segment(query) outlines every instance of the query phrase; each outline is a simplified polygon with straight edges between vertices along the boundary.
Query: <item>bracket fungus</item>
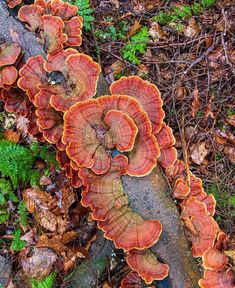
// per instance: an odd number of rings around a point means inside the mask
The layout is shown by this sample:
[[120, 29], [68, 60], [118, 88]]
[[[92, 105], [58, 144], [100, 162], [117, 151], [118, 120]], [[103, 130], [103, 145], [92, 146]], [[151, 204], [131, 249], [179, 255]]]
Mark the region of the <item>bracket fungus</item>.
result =
[[78, 8], [75, 6], [60, 0], [53, 0], [47, 1], [42, 0], [38, 1], [35, 1], [35, 3], [30, 5], [25, 5], [21, 7], [18, 13], [18, 16], [20, 20], [26, 23], [26, 27], [30, 30], [36, 33], [39, 38], [39, 42], [43, 43], [44, 47], [48, 54], [53, 54], [59, 51], [68, 46], [80, 46], [82, 42], [81, 34], [82, 22], [83, 21], [82, 17], [78, 16], [77, 15]]
[[132, 271], [130, 272], [122, 279], [120, 288], [141, 288], [142, 286], [142, 281], [140, 277], [139, 278], [138, 274]]
[[15, 43], [5, 43], [0, 45], [0, 88], [9, 88], [16, 81], [18, 76], [18, 72], [16, 68], [14, 66], [15, 63], [19, 57], [21, 52], [21, 49], [19, 45]]

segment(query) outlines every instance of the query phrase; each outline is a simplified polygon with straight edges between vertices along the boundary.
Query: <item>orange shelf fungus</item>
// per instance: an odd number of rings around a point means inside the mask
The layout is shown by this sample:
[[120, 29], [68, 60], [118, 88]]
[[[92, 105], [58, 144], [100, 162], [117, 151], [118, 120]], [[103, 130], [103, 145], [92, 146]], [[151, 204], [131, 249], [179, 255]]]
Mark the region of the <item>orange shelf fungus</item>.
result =
[[81, 29], [83, 25], [82, 22], [83, 21], [82, 17], [78, 16], [77, 15], [78, 8], [71, 4], [64, 2], [60, 0], [53, 0], [49, 1], [39, 0], [31, 5], [26, 5], [20, 8], [18, 15], [20, 20], [27, 23], [26, 27], [30, 30], [35, 32], [38, 37], [42, 38], [38, 41], [43, 42], [45, 50], [49, 53], [55, 53], [70, 45], [75, 46], [80, 46], [82, 42], [81, 33], [82, 33]]
[[38, 5], [32, 4], [30, 5], [25, 5], [20, 8], [18, 12], [18, 18], [22, 21], [27, 23], [26, 26], [29, 30], [35, 32], [38, 28], [42, 26], [42, 20], [41, 18], [44, 13], [44, 9]]
[[233, 269], [225, 269], [225, 270], [217, 272], [215, 271], [207, 270], [204, 272], [204, 276], [202, 280], [201, 278], [198, 283], [201, 288], [234, 288], [235, 283], [235, 279], [234, 272], [231, 270]]
[[152, 124], [154, 134], [157, 133], [160, 129], [162, 125], [165, 114], [162, 108], [163, 103], [161, 97], [160, 91], [158, 89], [155, 85], [143, 80], [137, 76], [131, 76], [127, 77], [123, 77], [113, 83], [110, 87], [111, 94], [117, 94], [130, 96], [136, 99], [143, 109], [147, 114]]
[[161, 280], [168, 276], [169, 268], [167, 264], [160, 263], [157, 259], [157, 257], [149, 250], [145, 250], [141, 251], [137, 250], [133, 250], [128, 253], [126, 260], [131, 269], [137, 272], [138, 275], [148, 284], [152, 283], [155, 280]]
[[190, 189], [186, 182], [183, 178], [180, 178], [176, 179], [173, 191], [173, 194], [174, 198], [180, 199], [184, 199], [189, 195], [190, 191]]
[[228, 257], [225, 256], [225, 254], [218, 250], [214, 247], [210, 248], [203, 254], [202, 259], [203, 263], [203, 267], [208, 270], [212, 270], [219, 271], [223, 269], [228, 263]]
[[23, 1], [21, 0], [6, 0], [6, 2], [9, 8], [13, 8], [18, 5]]
[[49, 15], [43, 15], [41, 18], [42, 23], [41, 28], [40, 34], [43, 41], [39, 41], [44, 45], [44, 47], [48, 54], [53, 54], [63, 49], [63, 47], [66, 42], [68, 38], [66, 34], [63, 33], [64, 23], [61, 19], [60, 17]]
[[18, 76], [18, 72], [16, 68], [12, 66], [6, 66], [4, 67], [0, 67], [0, 88], [3, 88], [9, 85], [10, 86], [15, 82]]
[[192, 243], [192, 252], [194, 257], [199, 257], [203, 255], [207, 250], [209, 248], [213, 247], [219, 230], [218, 226], [215, 220], [210, 216], [208, 212], [205, 204], [200, 202], [193, 197], [187, 200], [186, 205], [184, 205], [182, 210], [181, 217], [189, 234], [189, 238]]
[[15, 43], [5, 43], [1, 45], [0, 46], [0, 67], [8, 65], [11, 65], [15, 63], [19, 56], [21, 52], [21, 49], [19, 45]]
[[138, 275], [138, 274], [132, 271], [133, 272], [130, 272], [122, 279], [120, 288], [141, 288], [142, 286], [142, 280]]
[[58, 72], [62, 73], [62, 77], [61, 82], [56, 83], [52, 83], [50, 88], [53, 94], [50, 100], [51, 106], [57, 110], [64, 112], [68, 110], [71, 106], [77, 103], [88, 99], [95, 95], [96, 91], [96, 87], [98, 79], [101, 70], [98, 64], [92, 60], [92, 58], [84, 54], [80, 53], [75, 54], [74, 49], [68, 49], [60, 52], [52, 56], [48, 56], [48, 61], [45, 65], [46, 72]]
[[21, 116], [27, 116], [31, 107], [31, 105], [26, 94], [21, 90], [17, 88], [11, 88], [7, 90], [3, 89], [2, 89], [0, 98], [4, 101], [5, 105], [5, 109], [10, 113], [14, 113], [14, 112], [20, 115]]
[[[69, 157], [81, 167], [87, 167], [97, 174], [102, 174], [107, 172], [110, 166], [110, 153], [112, 148], [121, 148], [122, 152], [128, 152], [128, 159], [127, 174], [134, 176], [143, 176], [149, 174], [156, 165], [157, 159], [159, 155], [159, 149], [155, 138], [151, 132], [151, 125], [146, 114], [136, 100], [127, 96], [113, 95], [111, 96], [103, 96], [97, 99], [90, 100], [76, 104], [69, 109], [65, 114], [64, 118], [65, 124], [62, 142], [67, 145], [67, 152]], [[125, 122], [126, 129], [120, 129], [116, 122], [108, 123], [107, 119], [111, 117], [105, 115], [116, 115]], [[118, 143], [124, 136], [128, 142], [126, 147], [121, 147], [121, 143]], [[136, 136], [136, 130], [135, 125], [139, 131]], [[111, 110], [113, 114], [108, 114]], [[129, 151], [133, 145], [133, 150]], [[120, 111], [119, 113], [113, 112]]]

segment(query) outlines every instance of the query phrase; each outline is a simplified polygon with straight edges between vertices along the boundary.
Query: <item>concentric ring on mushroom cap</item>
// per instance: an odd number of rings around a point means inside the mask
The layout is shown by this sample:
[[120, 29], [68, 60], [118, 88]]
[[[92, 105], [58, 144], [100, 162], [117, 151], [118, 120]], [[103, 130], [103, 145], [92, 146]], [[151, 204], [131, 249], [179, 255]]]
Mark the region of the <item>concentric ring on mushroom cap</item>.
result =
[[[111, 110], [115, 110], [120, 111], [128, 116], [134, 123], [138, 129], [138, 133], [135, 139], [134, 145], [128, 156], [129, 162], [127, 169], [127, 174], [135, 176], [143, 176], [149, 174], [156, 165], [157, 159], [159, 155], [159, 149], [155, 138], [152, 134], [151, 124], [146, 114], [136, 100], [130, 97], [122, 95], [114, 95], [110, 96], [103, 96], [97, 99], [93, 99], [78, 103], [71, 107], [69, 111], [66, 112], [64, 117], [65, 125], [62, 142], [67, 145], [67, 154], [78, 166], [90, 168], [97, 174], [107, 173], [110, 165], [110, 160], [109, 150], [102, 141], [105, 139], [105, 134], [109, 131], [109, 127], [104, 121], [105, 115]], [[96, 167], [96, 156], [98, 160], [104, 159], [106, 165]], [[98, 149], [98, 155], [96, 155], [97, 148], [103, 146], [107, 151], [102, 151], [102, 155]]]
[[51, 88], [54, 94], [52, 96], [50, 102], [51, 106], [56, 109], [64, 112], [68, 110], [71, 106], [80, 101], [83, 101], [92, 97], [96, 93], [96, 89], [99, 73], [100, 75], [101, 70], [98, 63], [94, 62], [91, 57], [81, 53], [74, 54], [73, 49], [68, 49], [63, 52], [59, 52], [58, 54], [48, 58], [48, 63], [44, 64], [45, 69], [49, 72], [58, 71], [62, 73], [64, 77], [64, 81], [61, 83], [55, 83]]
[[143, 80], [137, 76], [130, 76], [128, 77], [123, 77], [111, 84], [110, 88], [111, 94], [115, 94], [126, 95], [130, 96], [136, 99], [141, 105], [143, 109], [148, 115], [153, 127], [153, 132], [158, 132], [162, 125], [165, 114], [162, 108], [163, 103], [160, 92], [155, 85]]
[[6, 85], [11, 85], [16, 81], [18, 74], [18, 72], [16, 68], [12, 66], [4, 66], [6, 67], [1, 67], [0, 72], [0, 87], [4, 87]]
[[205, 270], [204, 273], [203, 279], [200, 279], [198, 283], [201, 288], [234, 288], [234, 284], [235, 278], [234, 273], [230, 267], [229, 269], [225, 269], [221, 271], [216, 272], [218, 271]]
[[38, 5], [32, 4], [30, 5], [25, 5], [20, 8], [18, 12], [18, 17], [20, 20], [29, 24], [29, 28], [31, 31], [35, 31], [42, 25], [42, 21], [41, 18], [44, 12], [44, 9]]
[[138, 275], [136, 272], [132, 271], [130, 272], [122, 279], [120, 288], [142, 288], [142, 280]]
[[149, 249], [141, 251], [137, 250], [131, 250], [128, 254], [126, 260], [131, 269], [137, 272], [140, 277], [148, 284], [152, 283], [155, 280], [161, 280], [168, 276], [169, 266], [166, 264], [160, 263], [157, 259], [157, 258]]
[[21, 50], [20, 46], [18, 44], [14, 43], [5, 43], [0, 45], [0, 67], [2, 66], [14, 64], [18, 57], [19, 57]]

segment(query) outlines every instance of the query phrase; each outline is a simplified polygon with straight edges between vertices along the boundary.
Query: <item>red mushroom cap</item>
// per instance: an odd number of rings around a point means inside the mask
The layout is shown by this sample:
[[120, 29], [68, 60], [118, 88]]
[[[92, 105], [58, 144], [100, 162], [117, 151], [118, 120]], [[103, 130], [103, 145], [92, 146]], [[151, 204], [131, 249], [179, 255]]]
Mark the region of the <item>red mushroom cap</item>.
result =
[[142, 281], [140, 277], [139, 278], [138, 274], [132, 271], [130, 272], [122, 279], [120, 288], [141, 288], [142, 286]]
[[44, 86], [48, 85], [48, 78], [46, 72], [43, 67], [44, 62], [45, 64], [45, 59], [40, 55], [29, 58], [24, 66], [20, 69], [19, 74], [21, 76], [18, 81], [18, 87], [25, 91], [26, 91], [30, 101], [34, 103], [34, 99], [36, 94], [40, 92], [40, 86]]
[[47, 2], [47, 5], [50, 10], [50, 13], [53, 15], [58, 16], [63, 20], [67, 20], [76, 15], [77, 15], [78, 9], [76, 6], [71, 4], [67, 2], [64, 2], [60, 0], [52, 0]]
[[162, 101], [160, 92], [155, 85], [143, 80], [137, 76], [131, 76], [129, 77], [123, 77], [113, 83], [110, 87], [111, 94], [116, 94], [127, 95], [132, 97], [136, 99], [141, 105], [143, 109], [148, 115], [153, 127], [153, 132], [157, 132], [160, 130], [165, 114], [162, 108]]
[[64, 24], [60, 17], [44, 14], [41, 18], [42, 23], [41, 28], [41, 33], [40, 33], [42, 38], [43, 44], [48, 54], [53, 54], [63, 49], [63, 45], [67, 40], [67, 35], [63, 33]]
[[44, 13], [44, 9], [40, 6], [38, 5], [33, 4], [29, 5], [25, 5], [20, 8], [18, 12], [18, 17], [20, 20], [29, 24], [28, 28], [32, 31], [36, 31], [38, 28], [42, 26], [42, 20], [41, 18]]
[[0, 88], [2, 88], [6, 86], [7, 85], [12, 85], [16, 80], [18, 76], [18, 72], [16, 68], [12, 66], [6, 66], [4, 67], [0, 67]]
[[[159, 154], [159, 150], [155, 138], [151, 133], [151, 125], [146, 114], [135, 100], [127, 96], [113, 95], [111, 96], [105, 96], [98, 98], [75, 104], [66, 112], [64, 117], [65, 123], [65, 131], [62, 139], [63, 143], [67, 144], [67, 154], [78, 166], [90, 168], [97, 174], [102, 174], [107, 172], [110, 166], [110, 157], [107, 151], [111, 148], [110, 141], [111, 138], [120, 140], [126, 138], [125, 142], [129, 142], [128, 146], [122, 147], [118, 143], [113, 143], [123, 151], [129, 151], [133, 145], [132, 141], [136, 138], [133, 149], [128, 153], [129, 163], [127, 169], [129, 175], [141, 176], [146, 175], [155, 167], [157, 158]], [[122, 124], [125, 129], [121, 129], [117, 122], [113, 128], [105, 123], [105, 116], [111, 109], [113, 113], [108, 115], [115, 115], [122, 119]], [[136, 136], [136, 130], [135, 125], [138, 129], [138, 135]], [[121, 111], [117, 113], [113, 111]]]
[[83, 25], [82, 22], [83, 21], [82, 17], [78, 16], [77, 17], [73, 17], [73, 18], [69, 20], [64, 22], [65, 26], [64, 27], [64, 33], [68, 36], [67, 45], [72, 46], [80, 46], [82, 43], [82, 36], [81, 38], [82, 31], [81, 29]]
[[223, 253], [218, 250], [214, 247], [210, 248], [202, 255], [203, 266], [205, 269], [219, 271], [223, 269], [228, 263], [228, 257]]
[[157, 257], [149, 250], [145, 250], [141, 251], [137, 250], [131, 250], [128, 254], [126, 260], [131, 269], [137, 272], [140, 277], [148, 284], [152, 283], [155, 280], [161, 280], [168, 276], [168, 274], [169, 268], [167, 264], [160, 263], [157, 259]]
[[22, 0], [6, 0], [6, 2], [9, 8], [13, 8], [22, 2]]
[[14, 64], [19, 56], [21, 51], [21, 49], [19, 45], [15, 43], [5, 43], [1, 45], [0, 46], [0, 67], [3, 66]]
[[53, 91], [53, 94], [50, 101], [51, 106], [57, 110], [65, 112], [73, 105], [78, 102], [86, 100], [92, 97], [96, 92], [96, 87], [100, 70], [101, 72], [99, 65], [91, 59], [91, 57], [81, 53], [74, 54], [75, 49], [68, 49], [52, 56], [48, 56], [48, 61], [45, 65], [46, 72], [50, 72], [57, 71], [61, 72], [64, 77], [64, 83], [56, 83], [49, 88]]
[[198, 283], [201, 288], [234, 288], [235, 279], [234, 272], [230, 269], [226, 269], [228, 270], [218, 271], [220, 272], [208, 270], [207, 269], [204, 273], [204, 275], [203, 279], [200, 279]]
[[113, 240], [116, 247], [128, 251], [134, 249], [142, 250], [150, 247], [154, 245], [158, 241], [162, 231], [162, 226], [159, 220], [145, 220], [139, 215], [131, 210], [131, 209], [124, 205], [120, 209], [114, 208], [111, 209], [106, 220], [102, 222], [100, 220], [98, 223], [98, 227], [104, 231], [104, 236], [108, 239]]
[[186, 182], [183, 178], [178, 178], [175, 182], [173, 193], [174, 198], [179, 199], [184, 199], [189, 195], [190, 191], [190, 189]]

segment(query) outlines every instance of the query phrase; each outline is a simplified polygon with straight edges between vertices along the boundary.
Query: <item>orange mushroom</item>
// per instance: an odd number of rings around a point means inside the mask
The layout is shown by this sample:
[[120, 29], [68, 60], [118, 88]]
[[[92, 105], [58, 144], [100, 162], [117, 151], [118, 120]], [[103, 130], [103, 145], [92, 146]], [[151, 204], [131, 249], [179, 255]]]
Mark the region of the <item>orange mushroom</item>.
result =
[[138, 274], [132, 271], [130, 272], [122, 279], [120, 288], [141, 288], [142, 286], [142, 280], [138, 275]]
[[225, 254], [218, 250], [214, 247], [210, 248], [202, 255], [203, 266], [205, 269], [219, 271], [223, 269], [228, 263], [228, 258]]
[[64, 27], [64, 32], [67, 36], [68, 37], [67, 44], [69, 46], [80, 46], [82, 43], [82, 36], [81, 38], [82, 31], [81, 29], [83, 25], [82, 22], [82, 17], [78, 16], [77, 17], [73, 17], [73, 18], [69, 20], [64, 22], [65, 26]]
[[41, 18], [42, 23], [41, 27], [40, 36], [41, 34], [42, 41], [41, 41], [44, 46], [44, 47], [48, 54], [53, 54], [63, 49], [63, 47], [68, 38], [66, 34], [63, 33], [64, 25], [64, 24], [60, 17], [45, 14]]
[[113, 240], [116, 247], [128, 251], [133, 249], [137, 249], [142, 250], [148, 248], [152, 246], [158, 241], [162, 231], [162, 226], [159, 220], [145, 220], [138, 214], [133, 211], [125, 205], [121, 205], [121, 208], [114, 207], [109, 211], [107, 219], [104, 221], [98, 221], [98, 227], [104, 231], [104, 236], [108, 239]]
[[22, 21], [27, 23], [27, 25], [26, 27], [30, 30], [34, 32], [40, 27], [42, 26], [42, 20], [41, 18], [44, 13], [44, 9], [38, 5], [32, 4], [30, 5], [25, 5], [20, 8], [18, 12], [18, 18]]
[[209, 248], [213, 247], [219, 230], [218, 226], [215, 220], [208, 213], [206, 205], [200, 202], [193, 197], [192, 197], [187, 200], [186, 205], [183, 206], [183, 209], [181, 214], [181, 218], [183, 221], [187, 230], [188, 230], [189, 238], [192, 243], [192, 252], [194, 257], [198, 257], [203, 255], [207, 250]]
[[234, 288], [235, 283], [235, 279], [234, 272], [229, 267], [229, 269], [217, 272], [218, 271], [205, 270], [203, 279], [200, 279], [198, 283], [201, 288]]
[[148, 115], [153, 127], [153, 132], [157, 133], [160, 129], [162, 125], [165, 114], [162, 108], [163, 103], [161, 97], [160, 91], [158, 89], [155, 85], [143, 80], [137, 76], [130, 76], [128, 77], [123, 77], [113, 83], [110, 87], [111, 94], [115, 94], [126, 95], [130, 96], [136, 99], [143, 109]]
[[16, 68], [12, 66], [3, 66], [5, 67], [0, 67], [0, 88], [4, 88], [4, 87], [9, 85], [11, 86], [16, 80], [18, 76], [18, 72]]
[[13, 8], [18, 5], [23, 1], [21, 0], [6, 0], [6, 2], [9, 8]]
[[23, 116], [27, 116], [31, 107], [31, 105], [28, 99], [28, 98], [23, 91], [17, 88], [11, 88], [7, 90], [3, 89], [1, 92], [1, 98], [4, 102], [6, 111], [13, 113], [13, 112], [18, 114], [19, 115]]
[[0, 46], [0, 67], [2, 66], [11, 65], [15, 63], [19, 56], [21, 52], [21, 49], [19, 45], [15, 43], [5, 43], [1, 45]]
[[[128, 152], [128, 156], [129, 162], [127, 168], [127, 174], [135, 176], [143, 176], [149, 174], [156, 165], [157, 158], [159, 154], [159, 149], [155, 138], [151, 132], [151, 125], [146, 114], [136, 100], [127, 96], [113, 95], [111, 96], [102, 96], [102, 97], [75, 104], [66, 112], [64, 117], [65, 125], [62, 142], [67, 145], [67, 152], [69, 157], [81, 167], [87, 167], [97, 174], [102, 174], [107, 172], [110, 166], [110, 155], [111, 149], [116, 148], [123, 152]], [[138, 130], [138, 134], [136, 136], [136, 126]]]
[[152, 283], [155, 280], [161, 280], [168, 276], [169, 268], [167, 264], [160, 263], [157, 259], [157, 257], [149, 250], [145, 250], [141, 251], [137, 250], [130, 250], [128, 254], [126, 260], [131, 269], [137, 272], [140, 277], [148, 284]]

